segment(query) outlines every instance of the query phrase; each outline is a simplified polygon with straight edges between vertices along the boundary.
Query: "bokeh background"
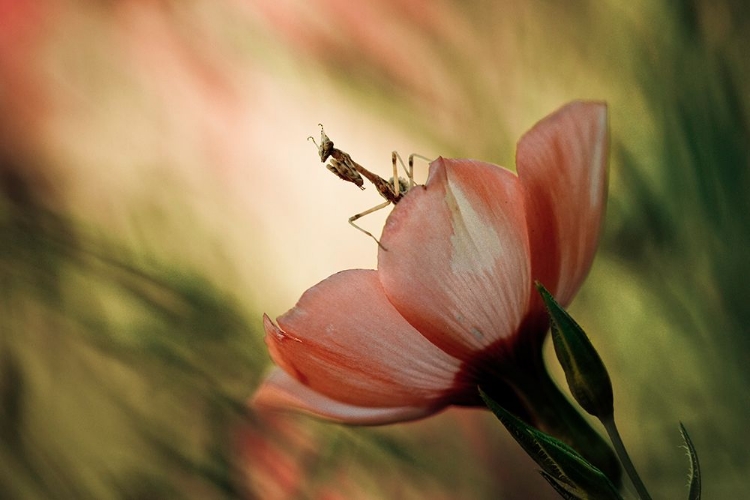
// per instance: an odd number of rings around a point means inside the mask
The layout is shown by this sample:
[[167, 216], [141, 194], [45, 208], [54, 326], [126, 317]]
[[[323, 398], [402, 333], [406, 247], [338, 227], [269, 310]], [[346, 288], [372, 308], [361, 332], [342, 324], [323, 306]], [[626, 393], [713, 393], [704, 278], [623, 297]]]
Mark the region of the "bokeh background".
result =
[[[262, 343], [260, 314], [283, 314], [308, 287], [340, 269], [375, 267], [377, 245], [345, 223], [348, 217], [380, 202], [375, 190], [360, 191], [327, 173], [308, 138], [321, 121], [336, 144], [371, 169], [389, 176], [391, 152], [477, 158], [513, 168], [515, 140], [536, 121], [574, 98], [604, 99], [610, 104], [611, 185], [603, 243], [589, 278], [572, 307], [610, 369], [621, 433], [655, 498], [684, 498], [688, 463], [679, 437], [678, 420], [686, 424], [700, 455], [707, 498], [740, 498], [747, 489], [750, 344], [748, 295], [750, 236], [750, 16], [745, 2], [688, 0], [683, 2], [379, 0], [194, 0], [0, 1], [0, 498], [196, 498], [325, 499], [556, 498], [526, 457], [486, 411], [453, 409], [425, 421], [371, 429], [342, 427], [299, 417], [258, 415], [246, 405], [270, 363]], [[377, 235], [388, 210], [362, 220]], [[427, 166], [417, 163], [417, 179], [425, 180]]]

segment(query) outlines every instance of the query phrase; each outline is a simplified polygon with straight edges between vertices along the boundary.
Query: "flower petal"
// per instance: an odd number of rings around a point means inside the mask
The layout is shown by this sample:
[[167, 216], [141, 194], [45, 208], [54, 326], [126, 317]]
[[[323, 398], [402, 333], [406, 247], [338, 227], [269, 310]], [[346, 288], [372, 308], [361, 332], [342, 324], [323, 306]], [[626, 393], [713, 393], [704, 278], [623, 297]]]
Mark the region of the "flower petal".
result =
[[274, 409], [291, 409], [301, 411], [316, 416], [339, 422], [360, 425], [379, 425], [418, 419], [434, 413], [443, 408], [428, 406], [382, 407], [362, 407], [346, 404], [327, 397], [309, 388], [286, 373], [281, 368], [276, 368], [270, 374], [255, 394], [251, 404], [257, 408]]
[[531, 287], [529, 272], [529, 250], [521, 187], [517, 177], [509, 171], [495, 165], [471, 160], [453, 160], [440, 158], [431, 164], [429, 177], [425, 186], [416, 187], [395, 207], [387, 221], [381, 240], [383, 247], [379, 253], [379, 275], [388, 297], [402, 315], [424, 335], [448, 353], [465, 360], [475, 352], [512, 336], [525, 313]]
[[461, 362], [437, 348], [406, 322], [387, 299], [375, 271], [369, 270], [349, 270], [334, 275], [305, 292], [296, 306], [278, 319], [278, 328], [265, 316], [266, 342], [274, 361], [290, 375], [313, 390], [345, 404], [368, 407], [435, 406], [445, 405], [449, 393], [454, 390], [454, 379]]
[[[532, 278], [546, 286], [562, 305], [567, 305], [579, 288], [592, 263], [601, 228], [607, 193], [607, 111], [605, 103], [577, 101], [569, 104], [542, 120], [520, 139], [517, 149], [517, 169], [524, 190], [532, 258]], [[538, 296], [534, 302], [541, 306]]]

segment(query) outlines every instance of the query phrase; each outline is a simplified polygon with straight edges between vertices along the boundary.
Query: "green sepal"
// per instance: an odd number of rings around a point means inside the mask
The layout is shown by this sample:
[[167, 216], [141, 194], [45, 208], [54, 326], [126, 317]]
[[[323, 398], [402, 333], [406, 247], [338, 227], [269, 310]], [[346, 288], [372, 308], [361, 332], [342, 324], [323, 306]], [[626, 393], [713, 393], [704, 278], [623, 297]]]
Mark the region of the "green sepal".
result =
[[536, 286], [545, 304], [551, 320], [552, 339], [557, 357], [562, 366], [572, 395], [582, 408], [590, 414], [601, 419], [613, 414], [613, 396], [612, 385], [607, 371], [601, 359], [583, 330], [575, 321], [555, 300], [550, 293], [541, 283], [537, 282]]
[[697, 452], [683, 424], [680, 422], [680, 431], [689, 455], [690, 461], [690, 472], [689, 493], [688, 500], [700, 500], [701, 496], [701, 475]]
[[597, 468], [584, 459], [580, 454], [564, 443], [530, 426], [504, 409], [479, 387], [480, 394], [488, 407], [503, 424], [531, 458], [535, 461], [550, 478], [557, 481], [557, 485], [574, 498], [605, 500], [611, 499], [622, 500], [617, 490], [610, 480]]

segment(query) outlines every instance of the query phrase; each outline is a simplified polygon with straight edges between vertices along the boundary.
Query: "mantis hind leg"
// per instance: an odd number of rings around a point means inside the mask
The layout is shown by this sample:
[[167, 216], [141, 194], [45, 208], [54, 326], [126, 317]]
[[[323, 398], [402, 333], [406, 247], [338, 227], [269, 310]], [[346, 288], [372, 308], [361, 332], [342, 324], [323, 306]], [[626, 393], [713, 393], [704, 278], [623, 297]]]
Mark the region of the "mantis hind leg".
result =
[[355, 221], [367, 215], [387, 207], [391, 203], [390, 201], [386, 201], [382, 203], [363, 212], [356, 214], [349, 218], [349, 223], [358, 230], [362, 232], [372, 238], [377, 243], [380, 248], [387, 251], [387, 249], [382, 245], [378, 239], [369, 232], [356, 224], [355, 225]]
[[414, 159], [417, 158], [427, 162], [428, 164], [435, 160], [431, 159], [419, 154], [413, 153], [408, 158], [409, 171], [408, 176], [409, 174], [410, 187], [412, 187], [416, 184], [413, 177], [414, 163]]
[[408, 167], [404, 163], [401, 157], [397, 151], [393, 151], [392, 154], [393, 170], [394, 188], [394, 192], [398, 193], [399, 189], [397, 185], [397, 163], [400, 163], [407, 177], [410, 189], [416, 185], [414, 178], [414, 159], [417, 158], [425, 161], [428, 163], [432, 162], [433, 160], [422, 155], [414, 153], [408, 156]]

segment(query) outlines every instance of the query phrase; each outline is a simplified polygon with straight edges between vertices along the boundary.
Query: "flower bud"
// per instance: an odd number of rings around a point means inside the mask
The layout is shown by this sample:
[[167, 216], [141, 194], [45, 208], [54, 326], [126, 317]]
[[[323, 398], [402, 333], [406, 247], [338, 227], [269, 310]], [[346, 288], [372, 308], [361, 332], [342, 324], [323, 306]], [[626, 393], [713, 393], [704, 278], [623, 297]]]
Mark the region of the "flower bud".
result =
[[604, 364], [583, 330], [573, 319], [555, 300], [550, 292], [538, 281], [536, 285], [551, 319], [552, 337], [557, 357], [563, 368], [571, 393], [580, 406], [590, 414], [600, 419], [613, 415], [613, 394], [611, 382]]

